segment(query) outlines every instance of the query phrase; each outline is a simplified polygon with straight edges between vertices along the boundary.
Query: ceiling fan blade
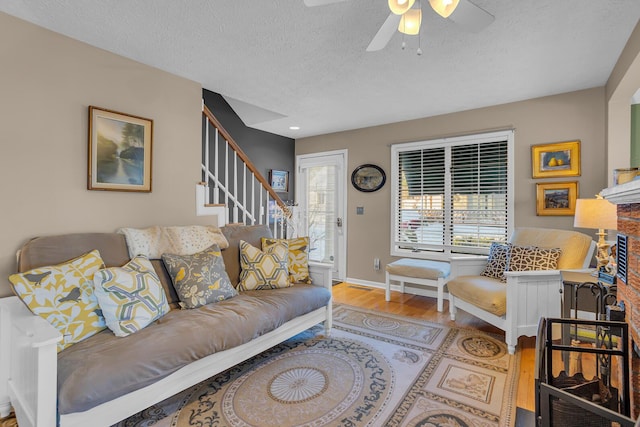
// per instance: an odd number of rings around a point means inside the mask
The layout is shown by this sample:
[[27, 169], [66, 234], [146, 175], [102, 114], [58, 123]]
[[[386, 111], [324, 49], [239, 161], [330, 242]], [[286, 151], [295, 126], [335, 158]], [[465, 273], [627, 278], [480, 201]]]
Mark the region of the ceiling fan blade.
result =
[[389, 42], [397, 30], [401, 19], [401, 15], [396, 15], [392, 12], [387, 18], [370, 43], [366, 49], [367, 52], [377, 51], [383, 49]]
[[304, 0], [304, 4], [308, 7], [309, 7], [321, 6], [340, 2], [347, 1], [345, 0]]
[[448, 18], [469, 32], [480, 32], [494, 21], [495, 17], [483, 9], [468, 0], [460, 0], [458, 5], [452, 14]]

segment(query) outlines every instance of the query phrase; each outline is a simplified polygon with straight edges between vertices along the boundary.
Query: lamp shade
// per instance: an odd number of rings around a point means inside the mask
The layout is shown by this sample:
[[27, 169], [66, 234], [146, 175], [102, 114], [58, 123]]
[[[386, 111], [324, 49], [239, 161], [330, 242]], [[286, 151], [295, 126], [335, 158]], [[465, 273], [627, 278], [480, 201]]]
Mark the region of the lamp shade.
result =
[[606, 199], [600, 198], [594, 199], [577, 199], [576, 202], [574, 223], [574, 227], [581, 228], [612, 230], [617, 230], [617, 207]]
[[397, 15], [402, 15], [410, 9], [414, 4], [416, 0], [388, 0], [389, 7], [392, 12]]
[[419, 34], [420, 28], [421, 23], [422, 13], [421, 9], [411, 9], [402, 15], [398, 28], [399, 32], [409, 35], [415, 35]]
[[430, 4], [434, 11], [435, 11], [440, 15], [445, 18], [447, 18], [451, 15], [458, 5], [459, 0], [429, 0]]

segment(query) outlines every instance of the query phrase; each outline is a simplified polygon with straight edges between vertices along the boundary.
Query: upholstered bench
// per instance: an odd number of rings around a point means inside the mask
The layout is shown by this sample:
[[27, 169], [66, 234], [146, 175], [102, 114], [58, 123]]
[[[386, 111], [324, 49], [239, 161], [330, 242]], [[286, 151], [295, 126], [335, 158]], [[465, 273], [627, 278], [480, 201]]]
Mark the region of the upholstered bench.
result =
[[390, 301], [390, 280], [400, 281], [400, 291], [404, 294], [405, 282], [437, 288], [437, 308], [438, 312], [443, 312], [444, 287], [451, 270], [448, 262], [433, 261], [429, 260], [402, 258], [386, 266], [386, 290], [385, 297], [386, 301]]

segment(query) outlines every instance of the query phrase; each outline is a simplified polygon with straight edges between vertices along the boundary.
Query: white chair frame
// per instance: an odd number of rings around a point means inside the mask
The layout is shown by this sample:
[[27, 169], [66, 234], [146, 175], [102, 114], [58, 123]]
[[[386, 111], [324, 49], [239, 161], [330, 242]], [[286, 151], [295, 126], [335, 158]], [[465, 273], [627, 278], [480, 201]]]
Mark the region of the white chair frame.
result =
[[[455, 321], [457, 309], [461, 309], [504, 331], [509, 353], [514, 354], [519, 336], [537, 336], [539, 318], [544, 317], [561, 318], [562, 292], [563, 291], [561, 270], [543, 270], [541, 271], [522, 271], [504, 272], [507, 279], [507, 304], [505, 316], [498, 316], [488, 312], [449, 293], [449, 307], [451, 320]], [[486, 265], [487, 257], [483, 256], [476, 257], [451, 257], [451, 280], [456, 277], [471, 275], [479, 275]], [[588, 268], [596, 247], [596, 241], [592, 242], [583, 264], [583, 268]]]

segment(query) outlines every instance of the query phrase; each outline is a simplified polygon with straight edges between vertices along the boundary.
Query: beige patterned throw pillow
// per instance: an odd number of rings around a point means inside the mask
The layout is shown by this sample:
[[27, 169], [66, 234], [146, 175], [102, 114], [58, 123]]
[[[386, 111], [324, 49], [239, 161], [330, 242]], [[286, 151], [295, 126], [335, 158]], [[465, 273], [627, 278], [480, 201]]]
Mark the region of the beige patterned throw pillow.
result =
[[288, 273], [288, 246], [286, 242], [280, 242], [270, 247], [263, 252], [245, 241], [241, 239], [240, 244], [240, 262], [241, 266], [240, 279], [238, 286], [239, 291], [282, 288], [291, 286]]
[[511, 245], [512, 244], [507, 244], [493, 242], [491, 245], [486, 266], [480, 275], [498, 279], [504, 282], [506, 281], [504, 274], [507, 268]]
[[286, 242], [289, 248], [288, 257], [289, 278], [292, 283], [300, 283], [311, 284], [311, 279], [309, 273], [309, 269], [308, 265], [309, 259], [309, 237], [303, 237], [288, 239], [263, 238], [261, 239], [262, 249], [265, 250], [281, 242]]
[[161, 259], [162, 254], [168, 253], [182, 255], [191, 255], [203, 251], [215, 243], [222, 249], [227, 248], [229, 244], [222, 232], [219, 228], [212, 226], [203, 226], [193, 225], [191, 226], [154, 226], [142, 229], [130, 228], [122, 228], [117, 231], [125, 236], [130, 257], [132, 258], [138, 255], [143, 255], [150, 259]]
[[546, 270], [552, 270], [557, 268], [558, 260], [561, 254], [561, 250], [557, 248], [548, 249], [532, 246], [523, 247], [512, 245], [510, 254], [506, 271], [523, 271]]
[[9, 279], [17, 295], [29, 308], [33, 313], [45, 319], [57, 329], [64, 336], [57, 346], [58, 351], [93, 335], [105, 328], [105, 320], [102, 315], [94, 291], [93, 277], [95, 272], [105, 267], [99, 251], [95, 250], [79, 257], [58, 265], [33, 269], [23, 273], [10, 275]]

